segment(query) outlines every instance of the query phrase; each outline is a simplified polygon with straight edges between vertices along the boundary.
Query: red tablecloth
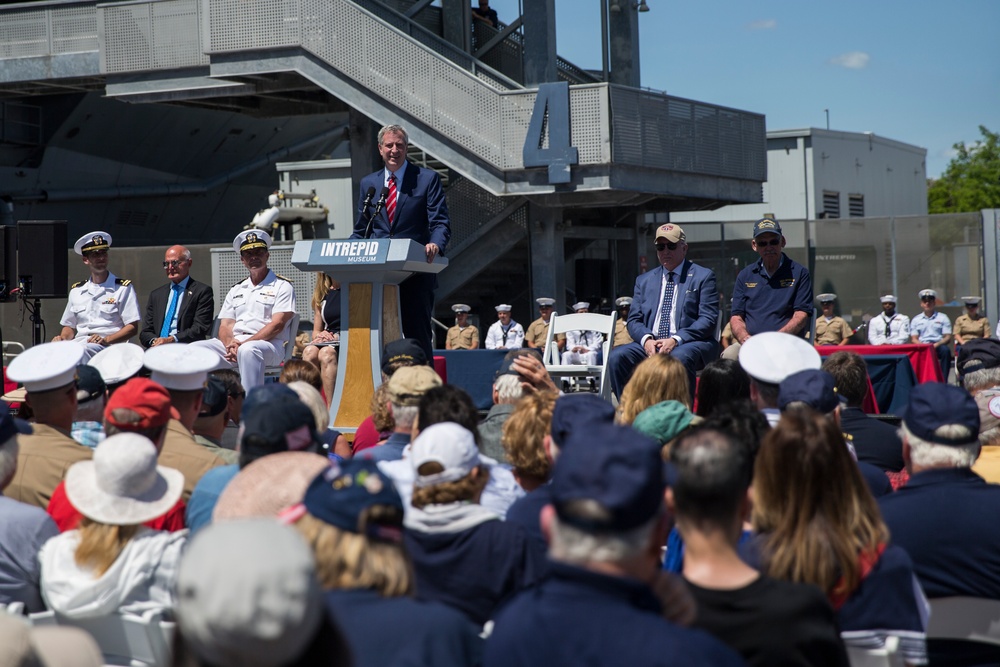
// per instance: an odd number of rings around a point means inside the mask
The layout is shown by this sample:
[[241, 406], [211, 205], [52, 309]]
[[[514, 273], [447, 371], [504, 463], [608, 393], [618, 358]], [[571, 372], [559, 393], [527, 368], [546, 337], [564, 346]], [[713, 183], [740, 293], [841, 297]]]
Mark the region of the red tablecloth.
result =
[[827, 356], [836, 352], [845, 350], [857, 353], [862, 356], [875, 355], [905, 354], [909, 359], [917, 379], [917, 383], [932, 382], [943, 382], [940, 364], [934, 347], [929, 344], [906, 344], [902, 345], [854, 345], [845, 347], [835, 346], [821, 346], [817, 348], [821, 356]]

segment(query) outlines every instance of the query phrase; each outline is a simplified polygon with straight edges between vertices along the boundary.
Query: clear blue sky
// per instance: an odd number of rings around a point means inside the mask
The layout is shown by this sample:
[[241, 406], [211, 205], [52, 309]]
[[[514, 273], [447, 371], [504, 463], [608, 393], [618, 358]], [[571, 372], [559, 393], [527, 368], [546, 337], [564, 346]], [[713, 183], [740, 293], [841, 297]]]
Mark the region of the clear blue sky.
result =
[[[830, 110], [830, 129], [854, 132], [866, 132], [927, 148], [927, 176], [939, 177], [953, 155], [952, 144], [961, 141], [971, 143], [979, 138], [979, 124], [1000, 133], [1000, 0], [841, 0], [833, 3], [808, 0], [646, 0], [651, 11], [639, 15], [642, 85], [678, 96], [766, 114], [768, 130], [826, 126], [825, 108]], [[568, 60], [587, 69], [601, 69], [600, 0], [556, 0], [558, 53]], [[503, 22], [518, 16], [518, 0], [490, 0]]]

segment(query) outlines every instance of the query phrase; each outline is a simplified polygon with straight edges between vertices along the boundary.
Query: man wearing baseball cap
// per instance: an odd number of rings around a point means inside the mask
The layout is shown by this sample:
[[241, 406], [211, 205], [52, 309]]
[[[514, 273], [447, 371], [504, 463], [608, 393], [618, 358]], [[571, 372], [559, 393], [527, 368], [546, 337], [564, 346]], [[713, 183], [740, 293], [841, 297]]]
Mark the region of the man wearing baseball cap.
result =
[[687, 372], [690, 390], [693, 397], [696, 372], [718, 355], [717, 325], [719, 316], [719, 303], [715, 273], [686, 259], [687, 249], [686, 235], [680, 226], [667, 223], [657, 229], [654, 242], [658, 263], [657, 267], [637, 277], [627, 324], [633, 342], [612, 348], [608, 362], [613, 392], [619, 399], [636, 366], [643, 360], [656, 354], [668, 354], [681, 361]]
[[731, 325], [734, 342], [724, 353], [725, 358], [738, 359], [740, 346], [752, 336], [764, 332], [780, 332], [804, 337], [809, 331], [809, 321], [814, 311], [812, 280], [807, 269], [794, 261], [783, 252], [786, 242], [779, 223], [772, 217], [764, 217], [754, 224], [751, 246], [761, 259], [740, 271], [734, 285]]
[[903, 457], [911, 476], [907, 484], [892, 494], [878, 499], [881, 511], [894, 543], [906, 549], [913, 562], [915, 572], [928, 598], [959, 596], [1000, 599], [1000, 525], [993, 519], [1000, 510], [1000, 486], [989, 484], [971, 470], [979, 454], [980, 410], [975, 400], [964, 389], [939, 383], [924, 383], [911, 390], [902, 425]]
[[126, 341], [137, 333], [141, 316], [135, 291], [130, 280], [119, 278], [108, 270], [108, 254], [113, 240], [107, 232], [95, 231], [78, 238], [73, 248], [90, 271], [90, 279], [72, 284], [67, 304], [60, 321], [63, 330], [52, 341], [74, 341], [83, 346], [85, 352], [84, 363], [108, 345]]
[[245, 391], [263, 384], [265, 367], [279, 364], [283, 360], [285, 345], [290, 344], [288, 326], [295, 312], [295, 297], [293, 285], [288, 279], [274, 273], [267, 265], [271, 240], [267, 233], [259, 230], [249, 230], [240, 233], [234, 240], [233, 247], [249, 272], [249, 277], [231, 288], [219, 313], [220, 325], [217, 338], [195, 342], [190, 345], [208, 348], [219, 357], [218, 368], [238, 368]]
[[383, 444], [367, 449], [362, 456], [367, 460], [382, 461], [390, 461], [402, 458], [404, 448], [410, 443], [412, 428], [417, 415], [420, 399], [430, 388], [442, 385], [441, 379], [431, 367], [425, 365], [404, 367], [396, 371], [388, 381], [389, 409], [395, 424], [395, 431]]

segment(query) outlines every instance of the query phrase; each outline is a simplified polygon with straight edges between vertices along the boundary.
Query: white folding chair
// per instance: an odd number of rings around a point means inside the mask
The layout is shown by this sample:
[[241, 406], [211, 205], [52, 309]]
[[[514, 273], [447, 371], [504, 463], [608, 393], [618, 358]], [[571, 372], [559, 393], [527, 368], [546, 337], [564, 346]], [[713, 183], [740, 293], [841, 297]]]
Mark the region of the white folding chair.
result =
[[957, 596], [929, 600], [931, 610], [926, 635], [928, 640], [937, 639], [963, 640], [1000, 646], [1000, 600]]
[[[599, 396], [611, 402], [611, 389], [607, 371], [610, 343], [613, 339], [617, 314], [605, 315], [594, 313], [573, 313], [575, 314], [559, 315], [553, 314], [549, 323], [543, 360], [548, 371], [553, 378], [598, 377]], [[605, 336], [602, 364], [598, 365], [562, 365], [556, 338], [559, 335], [573, 330], [596, 331]]]
[[72, 619], [49, 611], [33, 614], [29, 617], [33, 625], [40, 626], [53, 625], [77, 627], [85, 631], [95, 639], [102, 653], [103, 658], [108, 665], [123, 665], [133, 667], [161, 667], [169, 664], [171, 647], [176, 624], [163, 620], [160, 611], [150, 611], [142, 616], [115, 614], [100, 617]]

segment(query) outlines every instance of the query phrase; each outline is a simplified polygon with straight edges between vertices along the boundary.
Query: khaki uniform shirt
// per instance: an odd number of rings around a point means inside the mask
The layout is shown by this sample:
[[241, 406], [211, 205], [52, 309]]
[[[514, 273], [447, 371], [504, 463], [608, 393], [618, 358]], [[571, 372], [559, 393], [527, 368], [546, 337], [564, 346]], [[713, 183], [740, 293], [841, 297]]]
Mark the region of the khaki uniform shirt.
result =
[[974, 320], [966, 314], [957, 317], [953, 329], [954, 334], [963, 338], [963, 340], [967, 340], [990, 337], [992, 333], [988, 318], [981, 316]]
[[69, 432], [44, 424], [32, 424], [34, 431], [31, 435], [17, 434], [17, 439], [19, 446], [17, 469], [13, 481], [4, 491], [4, 495], [40, 508], [45, 510], [55, 489], [63, 479], [68, 468], [74, 463], [91, 459], [93, 450], [76, 442], [69, 436]]
[[226, 465], [226, 462], [195, 441], [191, 433], [177, 420], [171, 419], [168, 423], [163, 446], [158, 459], [160, 465], [176, 469], [184, 475], [185, 480], [182, 498], [185, 502], [189, 500], [194, 487], [203, 475], [214, 467]]
[[982, 447], [980, 455], [973, 466], [972, 471], [980, 476], [987, 482], [993, 484], [1000, 483], [1000, 446], [991, 445]]
[[612, 347], [616, 347], [622, 345], [626, 345], [634, 341], [633, 340], [627, 329], [625, 321], [618, 319], [615, 324], [615, 332]]
[[455, 350], [462, 349], [476, 349], [479, 345], [479, 330], [473, 325], [469, 325], [463, 329], [456, 325], [448, 329], [446, 349], [451, 349]]
[[[548, 330], [548, 324], [540, 317], [532, 322], [525, 333], [525, 346], [534, 347], [544, 349]], [[556, 336], [556, 341], [565, 341], [565, 335], [561, 334]]]
[[833, 317], [828, 322], [822, 315], [816, 319], [816, 345], [839, 345], [843, 339], [847, 338], [853, 334], [853, 329], [848, 325], [844, 319], [838, 316]]
[[220, 458], [230, 465], [237, 465], [239, 462], [239, 452], [223, 447], [218, 443], [205, 436], [198, 434], [194, 434], [194, 439], [197, 443], [205, 448], [211, 453]]

